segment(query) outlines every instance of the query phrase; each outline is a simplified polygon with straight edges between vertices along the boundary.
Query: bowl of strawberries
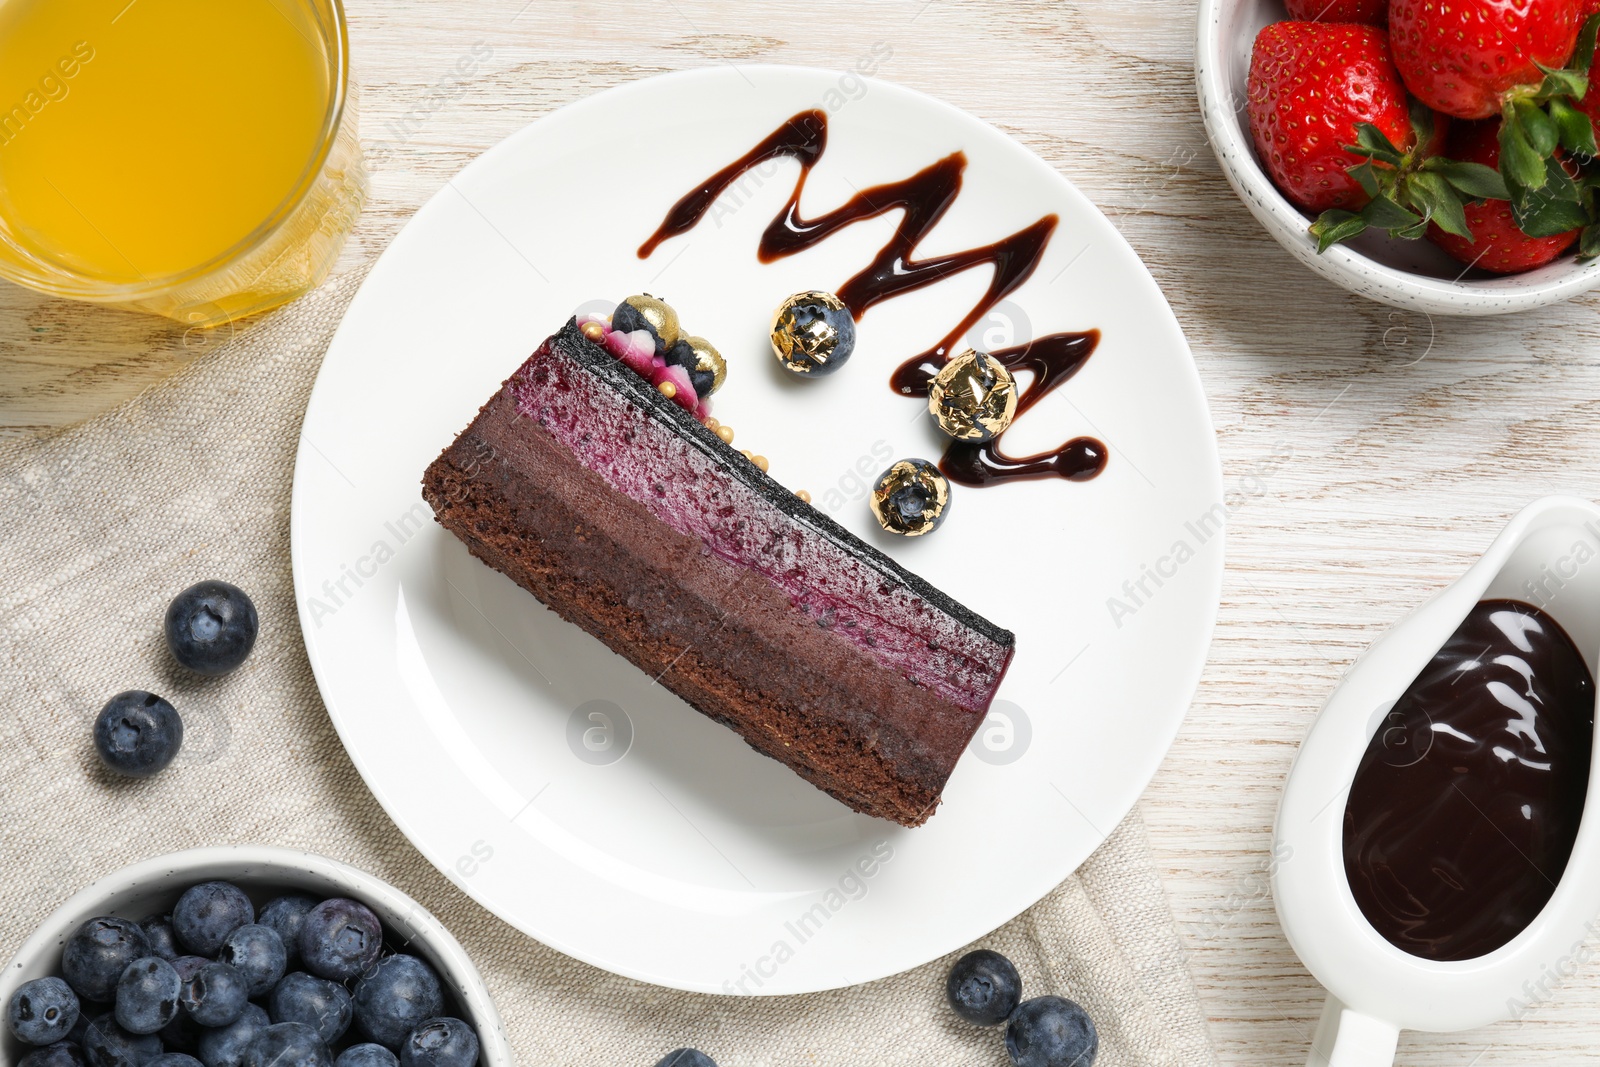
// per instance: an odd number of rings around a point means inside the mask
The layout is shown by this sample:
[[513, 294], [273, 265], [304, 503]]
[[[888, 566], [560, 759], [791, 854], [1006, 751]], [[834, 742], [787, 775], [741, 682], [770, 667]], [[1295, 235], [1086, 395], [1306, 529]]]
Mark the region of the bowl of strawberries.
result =
[[1600, 286], [1600, 207], [1600, 88], [1587, 92], [1600, 18], [1600, 0], [1201, 0], [1196, 81], [1209, 138], [1230, 183], [1253, 214], [1285, 248], [1316, 272], [1357, 294], [1395, 306], [1453, 315], [1499, 314], [1551, 304]]

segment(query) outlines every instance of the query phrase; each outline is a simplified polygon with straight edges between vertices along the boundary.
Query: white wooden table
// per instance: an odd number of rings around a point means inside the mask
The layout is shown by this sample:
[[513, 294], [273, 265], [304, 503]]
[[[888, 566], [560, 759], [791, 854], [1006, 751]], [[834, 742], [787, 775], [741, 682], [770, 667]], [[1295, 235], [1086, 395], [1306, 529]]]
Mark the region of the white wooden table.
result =
[[[1301, 1065], [1321, 997], [1279, 932], [1265, 876], [1270, 827], [1283, 777], [1306, 727], [1343, 667], [1396, 617], [1462, 571], [1517, 506], [1548, 491], [1600, 495], [1600, 296], [1498, 321], [1431, 320], [1362, 301], [1315, 278], [1266, 237], [1231, 193], [1205, 143], [1192, 87], [1193, 6], [1144, 0], [349, 0], [366, 142], [376, 150], [372, 200], [339, 267], [344, 271], [379, 252], [420, 204], [473, 156], [552, 108], [643, 75], [714, 63], [776, 62], [848, 67], [880, 41], [893, 49], [880, 75], [937, 95], [1008, 130], [1078, 184], [1117, 224], [1162, 284], [1191, 341], [1217, 424], [1226, 480], [1245, 500], [1230, 517], [1227, 578], [1209, 666], [1187, 724], [1146, 797], [1145, 809], [1224, 1063]], [[0, 432], [38, 434], [109, 407], [208, 349], [162, 321], [86, 308], [0, 286]], [[1524, 1021], [1458, 1036], [1406, 1035], [1399, 1059], [1405, 1065], [1600, 1064], [1600, 966], [1588, 966]]]

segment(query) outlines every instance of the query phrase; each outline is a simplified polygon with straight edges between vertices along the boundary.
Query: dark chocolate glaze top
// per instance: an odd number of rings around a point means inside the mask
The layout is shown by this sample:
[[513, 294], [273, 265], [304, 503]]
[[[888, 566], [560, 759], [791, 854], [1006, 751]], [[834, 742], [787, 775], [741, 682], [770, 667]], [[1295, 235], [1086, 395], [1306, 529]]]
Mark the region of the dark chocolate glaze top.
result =
[[1579, 828], [1589, 781], [1595, 699], [1594, 683], [1584, 657], [1554, 619], [1533, 606], [1512, 600], [1485, 600], [1476, 606], [1379, 724], [1353, 780], [1344, 817], [1344, 860], [1349, 887], [1368, 922], [1392, 944], [1413, 955], [1442, 962], [1477, 958], [1507, 944], [1539, 914], [1563, 875]]
[[[902, 214], [892, 238], [866, 267], [846, 281], [836, 292], [857, 319], [874, 304], [932, 284], [976, 266], [992, 265], [993, 273], [983, 298], [936, 346], [903, 362], [891, 376], [891, 386], [905, 396], [926, 396], [928, 385], [962, 336], [1027, 279], [1037, 267], [1059, 220], [1053, 213], [990, 245], [918, 260], [912, 254], [960, 194], [967, 160], [958, 150], [904, 180], [867, 188], [834, 210], [809, 221], [800, 215], [799, 203], [807, 178], [827, 145], [827, 114], [819, 109], [798, 113], [741, 157], [711, 176], [675, 204], [653, 235], [637, 251], [646, 259], [660, 244], [695, 227], [721, 195], [747, 171], [772, 159], [791, 157], [801, 164], [800, 176], [785, 208], [765, 230], [756, 254], [761, 262], [771, 262], [811, 247], [852, 224], [897, 210]], [[1093, 438], [1075, 438], [1053, 451], [1015, 459], [1002, 454], [998, 439], [980, 446], [952, 443], [941, 465], [950, 479], [970, 485], [986, 485], [1005, 480], [1056, 475], [1074, 480], [1092, 478], [1106, 466], [1106, 448]], [[1019, 394], [1018, 416], [1078, 371], [1099, 341], [1099, 331], [1047, 335], [1018, 348], [991, 353], [1011, 367], [1023, 367], [1034, 373]]]

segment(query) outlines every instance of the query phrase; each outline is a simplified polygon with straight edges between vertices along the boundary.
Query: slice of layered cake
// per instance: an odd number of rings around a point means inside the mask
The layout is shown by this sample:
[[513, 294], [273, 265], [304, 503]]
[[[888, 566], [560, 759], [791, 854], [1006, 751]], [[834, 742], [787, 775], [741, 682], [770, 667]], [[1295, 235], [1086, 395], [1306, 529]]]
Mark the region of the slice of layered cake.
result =
[[855, 810], [914, 827], [929, 818], [959, 757], [985, 716], [1014, 651], [1013, 635], [962, 606], [851, 534], [777, 482], [706, 424], [705, 371], [662, 360], [659, 335], [625, 328], [614, 324], [570, 322], [535, 351], [426, 471], [422, 491], [440, 523], [482, 559], [698, 709]]

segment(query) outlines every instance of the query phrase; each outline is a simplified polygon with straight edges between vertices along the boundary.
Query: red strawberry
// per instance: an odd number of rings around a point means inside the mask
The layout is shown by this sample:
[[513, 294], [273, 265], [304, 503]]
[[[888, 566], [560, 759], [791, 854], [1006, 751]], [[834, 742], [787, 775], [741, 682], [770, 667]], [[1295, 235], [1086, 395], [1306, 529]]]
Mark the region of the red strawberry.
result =
[[1372, 123], [1397, 147], [1409, 148], [1414, 139], [1405, 90], [1392, 62], [1386, 37], [1379, 29], [1365, 25], [1286, 21], [1265, 26], [1255, 39], [1247, 81], [1248, 115], [1256, 150], [1274, 183], [1295, 203], [1310, 211], [1359, 208], [1371, 198], [1347, 171], [1364, 160], [1344, 150], [1357, 141], [1357, 123]]
[[1291, 19], [1324, 22], [1355, 22], [1378, 26], [1382, 26], [1387, 20], [1389, 0], [1284, 0]]
[[1505, 93], [1519, 86], [1538, 86], [1545, 76], [1537, 64], [1559, 69], [1573, 54], [1582, 22], [1580, 15], [1583, 0], [1391, 0], [1389, 26], [1394, 62], [1412, 93], [1434, 110], [1462, 118], [1486, 118], [1500, 112]]
[[[1506, 274], [1523, 272], [1549, 263], [1567, 251], [1579, 237], [1580, 228], [1547, 237], [1531, 237], [1522, 232], [1514, 218], [1510, 204], [1504, 200], [1490, 199], [1465, 205], [1466, 223], [1473, 240], [1446, 233], [1434, 225], [1429, 226], [1428, 237], [1455, 259], [1492, 272]], [[1454, 124], [1447, 145], [1447, 155], [1455, 161], [1497, 167], [1500, 155], [1499, 120]], [[1570, 163], [1562, 163], [1569, 173], [1577, 173]]]

